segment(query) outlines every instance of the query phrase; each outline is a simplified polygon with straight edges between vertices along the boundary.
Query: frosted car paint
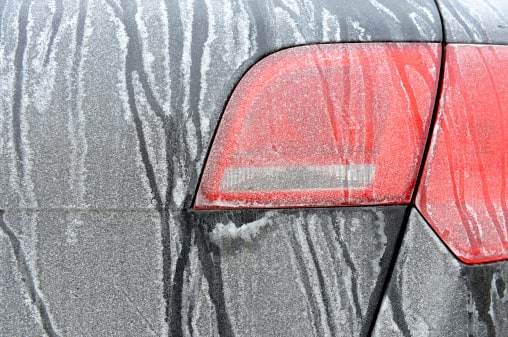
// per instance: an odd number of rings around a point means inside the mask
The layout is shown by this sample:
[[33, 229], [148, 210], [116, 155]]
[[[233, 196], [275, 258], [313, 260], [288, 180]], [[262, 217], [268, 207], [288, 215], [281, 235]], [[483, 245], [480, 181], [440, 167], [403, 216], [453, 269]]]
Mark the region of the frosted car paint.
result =
[[[414, 209], [406, 229], [404, 229], [402, 245], [397, 257], [373, 332], [373, 336], [411, 336], [416, 332], [429, 336], [504, 336], [508, 330], [507, 322], [508, 312], [507, 297], [508, 261], [476, 265], [462, 264], [443, 243], [418, 211]], [[493, 44], [505, 45], [508, 41], [508, 36], [505, 32], [506, 17], [508, 12], [507, 3], [503, 1], [436, 0], [443, 18], [445, 41], [459, 47], [461, 43], [476, 45]]]
[[505, 336], [508, 329], [508, 306], [506, 301], [508, 294], [506, 283], [508, 279], [508, 263], [501, 262], [479, 265], [467, 265], [459, 262], [433, 231], [416, 209], [413, 208], [394, 270], [375, 325], [373, 336], [410, 336], [416, 333], [427, 336]]
[[443, 17], [445, 41], [449, 43], [469, 43], [492, 44], [508, 44], [508, 2], [501, 0], [485, 0], [481, 1], [471, 0], [435, 0]]
[[[405, 211], [406, 206], [389, 206], [385, 207], [356, 207], [337, 209], [250, 210], [217, 212], [213, 211], [202, 211], [193, 213], [197, 228], [188, 228], [198, 239], [203, 229], [209, 233], [209, 241], [196, 239], [193, 257], [189, 258], [189, 270], [185, 274], [192, 281], [204, 277], [214, 285], [209, 291], [210, 298], [219, 310], [217, 325], [221, 335], [281, 336], [338, 335], [366, 335], [372, 323]], [[183, 296], [182, 328], [188, 329], [192, 320], [205, 315], [193, 304], [197, 297]], [[197, 331], [207, 331], [206, 326], [212, 322], [200, 319], [192, 323]], [[201, 263], [203, 270], [202, 275], [191, 270], [198, 270]]]
[[[227, 1], [137, 2], [129, 0], [98, 2], [90, 0], [48, 3], [25, 0], [4, 2], [1, 28], [4, 82], [2, 89], [4, 122], [2, 128], [4, 160], [0, 165], [0, 189], [9, 193], [0, 193], [0, 207], [91, 207], [181, 209], [191, 206], [205, 157], [220, 116], [233, 89], [246, 70], [266, 55], [290, 46], [327, 42], [400, 41], [441, 42], [441, 29], [439, 15], [433, 1], [355, 1], [354, 7], [347, 1], [299, 1], [290, 6], [284, 1]], [[61, 131], [61, 138], [49, 133], [53, 128]]]
[[[0, 335], [118, 335], [127, 336], [238, 335], [242, 333], [282, 335], [292, 328], [295, 336], [324, 335], [344, 329], [344, 334], [366, 334], [375, 311], [402, 218], [403, 207], [332, 210], [307, 209], [293, 212], [276, 211], [272, 226], [262, 229], [251, 245], [236, 241], [237, 249], [222, 248], [210, 240], [215, 228], [261, 221], [266, 211], [226, 213], [201, 217], [189, 211], [212, 135], [229, 96], [244, 72], [265, 55], [290, 46], [323, 42], [400, 41], [440, 42], [441, 36], [440, 18], [432, 1], [356, 1], [354, 6], [345, 1], [194, 1], [52, 1], [0, 1], [1, 97], [0, 148], [0, 208], [4, 210], [0, 227], [1, 276]], [[246, 271], [243, 287], [237, 284], [242, 268]], [[246, 256], [250, 266], [236, 261], [235, 256]], [[278, 277], [290, 277], [290, 288]], [[291, 312], [281, 300], [290, 300]], [[239, 289], [247, 289], [245, 298]]]
[[[243, 311], [242, 298], [229, 307], [231, 288], [225, 288], [223, 270], [237, 272], [234, 250], [220, 249], [220, 224], [236, 233], [232, 226], [263, 220], [266, 211], [225, 213], [203, 220], [188, 210], [215, 126], [231, 91], [244, 72], [263, 56], [289, 46], [327, 42], [391, 41], [441, 42], [441, 22], [433, 1], [346, 1], [202, 1], [190, 2], [59, 0], [53, 2], [1, 0], [0, 5], [0, 93], [0, 207], [3, 211], [0, 223], [0, 335], [139, 335], [239, 335], [247, 322], [252, 335], [268, 326], [255, 322], [257, 310]], [[274, 217], [285, 226], [275, 226], [276, 231], [297, 233], [294, 274], [308, 275], [312, 290], [296, 277], [297, 310], [289, 312], [304, 327], [295, 333], [325, 335], [341, 323], [347, 330], [340, 334], [366, 334], [373, 307], [377, 306], [382, 277], [372, 286], [372, 276], [385, 274], [385, 263], [362, 262], [362, 251], [379, 257], [390, 252], [400, 216], [399, 208], [382, 208], [280, 211]], [[331, 240], [319, 233], [339, 227], [331, 226], [333, 215], [360, 230], [385, 228], [386, 240], [380, 230], [368, 231], [369, 241], [353, 240], [343, 244], [342, 256], [329, 257], [316, 242], [323, 240], [334, 246], [348, 229], [340, 230]], [[329, 285], [320, 286], [317, 258], [336, 262], [346, 273], [339, 303], [324, 304]], [[374, 294], [357, 309], [348, 298], [354, 298], [353, 274], [362, 285], [362, 294]], [[267, 331], [275, 335], [287, 331], [285, 306], [274, 317], [280, 328]], [[258, 244], [265, 249], [280, 248], [277, 237]], [[269, 307], [271, 281], [264, 285], [263, 308]], [[250, 262], [261, 271], [266, 264], [258, 264], [254, 239]], [[305, 235], [305, 222], [315, 223], [316, 236]], [[237, 240], [230, 245], [245, 249], [247, 245]], [[263, 273], [248, 280], [253, 287], [257, 276], [263, 281]], [[377, 269], [376, 273], [355, 274], [359, 271]], [[270, 319], [271, 311], [260, 317]]]

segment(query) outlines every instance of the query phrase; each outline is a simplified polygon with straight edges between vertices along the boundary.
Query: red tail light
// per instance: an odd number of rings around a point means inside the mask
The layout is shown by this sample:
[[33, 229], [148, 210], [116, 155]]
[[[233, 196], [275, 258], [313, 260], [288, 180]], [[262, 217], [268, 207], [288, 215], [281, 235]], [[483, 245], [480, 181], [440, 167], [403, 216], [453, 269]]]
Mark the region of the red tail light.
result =
[[315, 45], [292, 48], [270, 55], [255, 65], [243, 78], [234, 92], [227, 106], [217, 132], [198, 191], [195, 208], [288, 207], [383, 204], [408, 203], [411, 197], [427, 134], [435, 95], [440, 52], [440, 44], [420, 43], [397, 44], [373, 43], [360, 44]]
[[467, 263], [477, 263], [493, 261], [508, 258], [508, 208], [507, 204], [508, 140], [508, 46], [488, 46], [448, 45], [446, 51], [446, 68], [438, 118], [427, 163], [422, 181], [417, 197], [417, 206], [434, 229], [459, 259]]

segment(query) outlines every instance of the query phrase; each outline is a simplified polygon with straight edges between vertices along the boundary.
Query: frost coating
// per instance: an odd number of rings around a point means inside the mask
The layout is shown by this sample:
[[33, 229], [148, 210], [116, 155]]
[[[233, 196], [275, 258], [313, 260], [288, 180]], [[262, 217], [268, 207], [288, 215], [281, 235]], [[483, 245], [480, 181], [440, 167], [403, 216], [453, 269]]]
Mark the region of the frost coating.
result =
[[[126, 82], [126, 69], [130, 77], [137, 73], [136, 88], [153, 110], [155, 106], [161, 107], [160, 116], [170, 117], [175, 124], [165, 130], [165, 136], [172, 136], [165, 155], [149, 156], [158, 179], [164, 179], [163, 165], [174, 158], [179, 167], [174, 174], [183, 178], [185, 196], [193, 192], [211, 136], [232, 89], [247, 69], [266, 55], [293, 45], [366, 39], [370, 35], [373, 40], [386, 41], [385, 35], [397, 41], [417, 40], [418, 31], [404, 10], [409, 1], [361, 0], [359, 6], [325, 1], [269, 1], [264, 4], [251, 0], [189, 2], [88, 0], [71, 3], [59, 0], [45, 4], [31, 2], [27, 13], [18, 2], [9, 1], [2, 5], [0, 61], [1, 75], [2, 138], [0, 144], [5, 162], [1, 164], [0, 187], [13, 193], [0, 193], [3, 205], [16, 205], [23, 200], [26, 207], [35, 207], [30, 194], [34, 194], [38, 202], [37, 207], [79, 206], [116, 207], [150, 207], [151, 187], [143, 173], [144, 166], [141, 156], [127, 162], [141, 150], [136, 138]], [[26, 96], [21, 105], [19, 143], [12, 138], [12, 87], [16, 72], [28, 80], [20, 82], [22, 97]], [[23, 67], [15, 66], [18, 38], [26, 27], [26, 56], [16, 58]], [[58, 125], [59, 130], [66, 121], [63, 138], [47, 133], [44, 145], [39, 134]], [[425, 22], [433, 22], [424, 11], [433, 11], [427, 0], [415, 10]], [[48, 162], [61, 177], [58, 182], [49, 180]], [[21, 171], [16, 168], [16, 146], [23, 157]], [[438, 30], [433, 26], [420, 37], [426, 41]], [[156, 136], [151, 146], [158, 146], [159, 133], [151, 131], [146, 138]], [[175, 184], [167, 181], [168, 193], [162, 187], [160, 193], [170, 195]], [[27, 26], [17, 24], [27, 14]], [[106, 171], [123, 173], [120, 175], [104, 175]], [[184, 202], [187, 208], [191, 198], [187, 197]], [[111, 129], [118, 136], [115, 142]], [[49, 159], [46, 153], [52, 153], [54, 158]], [[150, 148], [151, 154], [161, 152]], [[168, 181], [175, 175], [167, 173]], [[66, 158], [56, 158], [62, 153]]]
[[375, 7], [380, 11], [383, 12], [392, 19], [393, 19], [394, 22], [400, 23], [400, 21], [395, 14], [395, 13], [385, 6], [379, 2], [375, 0], [369, 0], [371, 4]]
[[[203, 266], [203, 283], [197, 277], [201, 264], [195, 259], [205, 259], [208, 253], [203, 246], [196, 250], [196, 231], [187, 242], [182, 230], [187, 224], [177, 216], [161, 219], [160, 233], [153, 230], [147, 245], [133, 229], [131, 209], [153, 208], [152, 197], [157, 196], [165, 210], [188, 208], [211, 137], [230, 92], [245, 70], [265, 55], [301, 42], [306, 44], [358, 39], [345, 23], [345, 18], [366, 16], [341, 4], [324, 1], [288, 0], [283, 7], [280, 1], [234, 0], [223, 3], [210, 0], [193, 2], [193, 11], [182, 9], [191, 2], [111, 0], [50, 1], [46, 4], [30, 1], [0, 1], [2, 19], [0, 51], [1, 82], [0, 145], [3, 161], [0, 165], [0, 207], [78, 208], [85, 211], [93, 207], [97, 216], [71, 214], [64, 220], [57, 212], [38, 221], [24, 248], [34, 255], [32, 265], [40, 270], [41, 286], [63, 331], [70, 335], [91, 334], [95, 327], [107, 332], [99, 323], [117, 322], [116, 329], [135, 329], [144, 322], [121, 315], [104, 315], [109, 309], [103, 306], [103, 300], [126, 314], [130, 311], [136, 317], [137, 308], [146, 299], [161, 330], [165, 330], [166, 309], [157, 310], [157, 295], [150, 299], [140, 291], [156, 287], [156, 295], [169, 294], [168, 289], [176, 288], [177, 259], [187, 266], [182, 275], [194, 277], [192, 281], [183, 283], [183, 306], [174, 304], [175, 315], [181, 315], [184, 324], [183, 335], [229, 335], [220, 332], [224, 321], [216, 314], [225, 307], [216, 298], [221, 291], [220, 266], [210, 273], [210, 264]], [[16, 70], [12, 68], [18, 35], [21, 2], [30, 4], [26, 52], [24, 59], [22, 91], [30, 101], [22, 105], [21, 142], [22, 153], [28, 153], [23, 171], [17, 171], [11, 133], [12, 84]], [[327, 294], [342, 298], [343, 291], [337, 291], [344, 283], [327, 277], [333, 265], [328, 260], [341, 261], [339, 256], [329, 256], [321, 246], [324, 237], [319, 226], [312, 230], [316, 236], [308, 246], [315, 246], [317, 264], [323, 266]], [[90, 302], [63, 298], [87, 280], [78, 274], [91, 275], [93, 286], [87, 282]], [[163, 280], [149, 273], [154, 248], [157, 255], [163, 249], [171, 254], [155, 257], [158, 266], [168, 277]], [[372, 25], [360, 21], [375, 39], [384, 41], [383, 34], [394, 36], [390, 23], [374, 29], [383, 33], [375, 35]], [[85, 311], [91, 322], [63, 322], [62, 313], [73, 315]], [[310, 284], [305, 277], [306, 264], [312, 264], [312, 249], [306, 249], [301, 268], [304, 288]], [[104, 208], [129, 210], [112, 223], [104, 215]], [[59, 28], [51, 27], [58, 7], [60, 2], [64, 12]], [[266, 225], [255, 230], [245, 237], [252, 241], [269, 231]], [[74, 257], [58, 253], [63, 249], [69, 252], [89, 249], [87, 256]], [[254, 298], [242, 297], [251, 306], [271, 297], [255, 294]], [[148, 281], [141, 287], [132, 283], [147, 274], [156, 284], [150, 287]], [[319, 268], [309, 267], [313, 287], [319, 281]], [[341, 304], [335, 299], [329, 311], [331, 320]], [[140, 217], [140, 229], [149, 228], [144, 212]], [[323, 299], [315, 313], [328, 314]], [[293, 327], [294, 336], [314, 335]], [[60, 274], [61, 266], [73, 268], [78, 272]], [[260, 290], [277, 291], [258, 280]], [[258, 310], [251, 309], [251, 322], [259, 318]], [[133, 239], [124, 249], [114, 250], [128, 239]], [[64, 286], [48, 286], [47, 280], [61, 282]], [[189, 259], [182, 253], [190, 244], [192, 248]], [[110, 284], [108, 277], [116, 278], [119, 273], [125, 277]], [[34, 187], [33, 196], [31, 189], [23, 185], [32, 179]], [[258, 251], [251, 256], [254, 263], [261, 259]], [[163, 248], [158, 246], [161, 237], [168, 237]], [[274, 6], [280, 6], [282, 17], [275, 15]], [[392, 10], [388, 0], [376, 0]], [[322, 296], [318, 287], [308, 294]], [[245, 278], [245, 289], [255, 282]], [[409, 40], [399, 31], [397, 40]], [[278, 235], [268, 252], [282, 239]], [[288, 287], [288, 282], [280, 282], [282, 291]], [[23, 180], [17, 176], [24, 171], [28, 173]], [[151, 220], [156, 226], [159, 222], [156, 214]], [[41, 63], [45, 54], [48, 61], [46, 67]], [[277, 292], [297, 304], [291, 296]], [[306, 219], [302, 218], [298, 225], [304, 227]], [[232, 219], [232, 223], [241, 224], [241, 219]], [[97, 227], [104, 219], [108, 226]], [[247, 263], [244, 271], [248, 273], [252, 270]], [[228, 219], [221, 219], [223, 225], [229, 224]], [[343, 314], [345, 325], [350, 316]], [[134, 254], [125, 260], [125, 252]], [[133, 269], [136, 259], [140, 268]], [[321, 316], [318, 321], [328, 324]], [[188, 96], [187, 108], [183, 99]], [[296, 249], [297, 261], [301, 252]], [[137, 331], [132, 335], [145, 335]]]
[[336, 40], [340, 40], [341, 33], [340, 26], [339, 22], [336, 17], [331, 14], [330, 12], [323, 8], [322, 14], [323, 28], [323, 40], [326, 42]]
[[[249, 244], [241, 238], [235, 225], [243, 222], [235, 216], [244, 212], [232, 212], [213, 223], [222, 222], [221, 231], [226, 232], [231, 229], [237, 241], [230, 244], [224, 240], [219, 248], [222, 268], [226, 301], [231, 320], [236, 331], [249, 331], [250, 336], [362, 336], [363, 326], [369, 324], [371, 315], [369, 303], [376, 286], [376, 282], [386, 269], [386, 265], [379, 262], [387, 259], [383, 252], [391, 254], [395, 237], [390, 228], [394, 226], [393, 217], [380, 208], [363, 208], [359, 210], [311, 209], [275, 211], [268, 221], [269, 226], [260, 228], [256, 239], [249, 237], [256, 244]], [[297, 322], [291, 320], [296, 315]], [[286, 325], [285, 320], [292, 323]]]
[[504, 262], [471, 266], [459, 263], [416, 210], [413, 210], [390, 284], [384, 298], [374, 331], [374, 336], [412, 335], [419, 336], [459, 336], [463, 335], [486, 336], [504, 335], [503, 331], [507, 331], [506, 315], [508, 307], [503, 300], [508, 264]]
[[420, 16], [416, 13], [414, 12], [410, 14], [410, 17], [416, 27], [420, 33], [431, 31], [431, 25]]
[[480, 43], [506, 44], [507, 40], [506, 28], [508, 27], [508, 17], [507, 13], [508, 7], [508, 3], [503, 0], [487, 0], [483, 1], [467, 0], [438, 0], [437, 2], [443, 14], [446, 37], [447, 42], [458, 43], [469, 43], [473, 42]]
[[[428, 67], [430, 61], [437, 62], [440, 47], [436, 44], [409, 44], [366, 44], [318, 45], [289, 48], [270, 55], [253, 66], [240, 81], [227, 105], [208, 158], [195, 204], [197, 209], [228, 206], [233, 207], [251, 207], [257, 203], [266, 207], [321, 206], [379, 203], [397, 203], [409, 200], [427, 133], [434, 100], [436, 81], [436, 66]], [[411, 76], [403, 69], [411, 64]], [[419, 80], [413, 85], [409, 81], [415, 77]], [[430, 60], [422, 63], [422, 55]], [[391, 180], [393, 176], [401, 177], [396, 181]]]
[[350, 27], [355, 30], [359, 37], [360, 42], [361, 41], [369, 41], [373, 40], [371, 35], [367, 33], [367, 29], [364, 27], [362, 27], [360, 22], [359, 21], [355, 21], [349, 18], [348, 17], [347, 22]]
[[226, 240], [230, 241], [239, 239], [246, 242], [252, 242], [254, 238], [258, 235], [260, 229], [272, 223], [272, 217], [277, 213], [273, 212], [268, 212], [264, 217], [255, 221], [242, 225], [238, 228], [232, 221], [225, 225], [221, 223], [218, 223], [209, 235], [211, 241], [215, 243], [220, 245]]

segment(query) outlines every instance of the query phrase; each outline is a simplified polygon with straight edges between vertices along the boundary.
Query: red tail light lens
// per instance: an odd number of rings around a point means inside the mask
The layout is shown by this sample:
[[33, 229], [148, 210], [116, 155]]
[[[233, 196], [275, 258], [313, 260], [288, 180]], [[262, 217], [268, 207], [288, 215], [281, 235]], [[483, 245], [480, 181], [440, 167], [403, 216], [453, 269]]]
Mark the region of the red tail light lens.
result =
[[508, 46], [490, 46], [448, 45], [446, 51], [446, 68], [438, 118], [427, 163], [421, 185], [417, 195], [417, 206], [434, 229], [459, 259], [467, 263], [477, 263], [494, 261], [508, 258], [508, 209], [506, 195], [508, 180]]
[[198, 191], [195, 209], [248, 207], [294, 207], [407, 203], [411, 197], [427, 134], [436, 90], [437, 71], [440, 60], [440, 44], [412, 43], [403, 44], [373, 43], [361, 44], [316, 45], [291, 48], [268, 56], [248, 71], [234, 92], [227, 106], [217, 132]]

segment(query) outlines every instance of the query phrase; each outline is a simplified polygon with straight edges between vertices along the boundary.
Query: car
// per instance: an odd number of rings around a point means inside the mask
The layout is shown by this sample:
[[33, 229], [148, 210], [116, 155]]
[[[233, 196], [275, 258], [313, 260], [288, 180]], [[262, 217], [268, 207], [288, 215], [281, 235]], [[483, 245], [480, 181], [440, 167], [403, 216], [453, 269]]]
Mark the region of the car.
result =
[[198, 0], [166, 1], [104, 0], [54, 1], [0, 0], [0, 153], [0, 336], [504, 336], [508, 330], [508, 218], [506, 198], [508, 161], [508, 81], [508, 2], [500, 0], [354, 0]]

